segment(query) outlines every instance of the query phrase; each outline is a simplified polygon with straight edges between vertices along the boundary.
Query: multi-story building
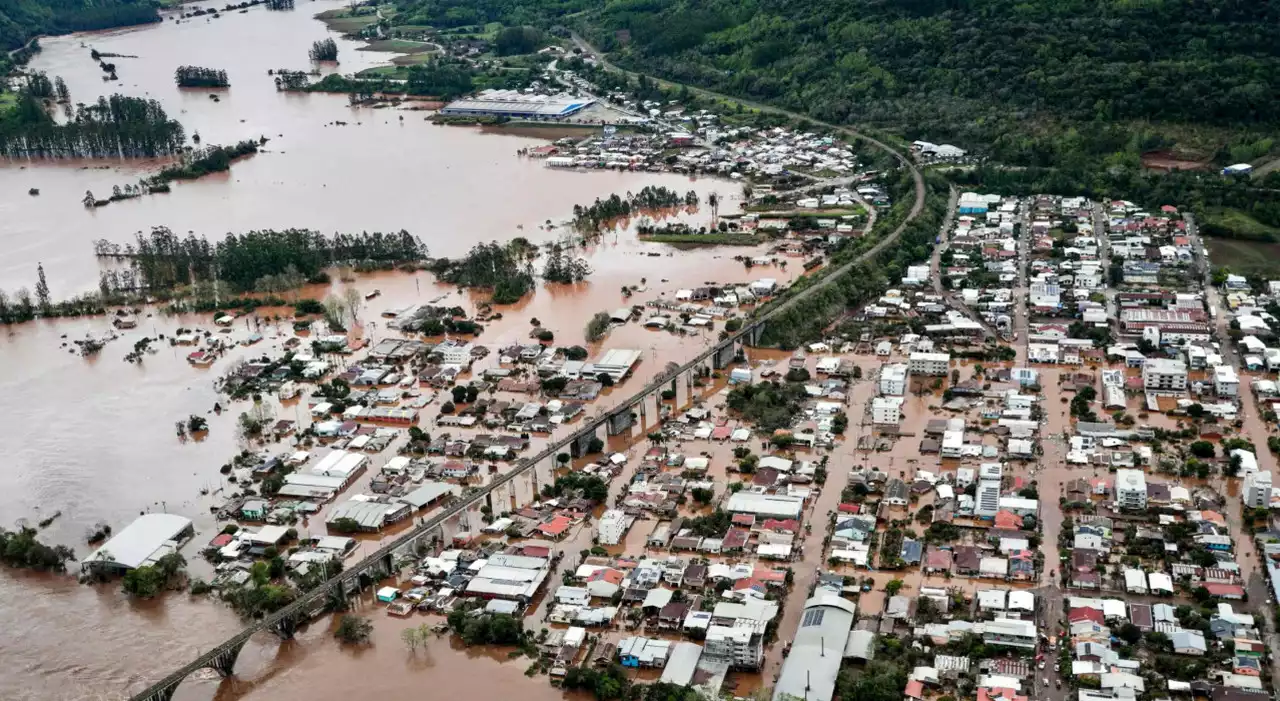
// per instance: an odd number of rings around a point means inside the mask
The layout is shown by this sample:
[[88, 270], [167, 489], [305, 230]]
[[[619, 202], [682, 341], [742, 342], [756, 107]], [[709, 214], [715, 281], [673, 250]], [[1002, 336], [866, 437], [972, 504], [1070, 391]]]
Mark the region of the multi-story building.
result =
[[1233, 367], [1229, 365], [1218, 365], [1213, 368], [1213, 378], [1215, 393], [1220, 397], [1236, 397], [1239, 393], [1239, 379]]
[[1272, 478], [1270, 472], [1254, 472], [1245, 476], [1244, 487], [1241, 495], [1245, 506], [1252, 508], [1269, 508], [1272, 490]]
[[616, 545], [621, 542], [631, 523], [631, 519], [623, 511], [612, 509], [604, 512], [598, 523], [598, 529], [597, 540], [600, 545]]
[[1158, 391], [1181, 392], [1187, 390], [1187, 367], [1183, 361], [1170, 359], [1156, 358], [1150, 358], [1145, 361], [1142, 370], [1143, 382], [1145, 390]]
[[712, 625], [708, 627], [704, 645], [704, 654], [728, 661], [732, 667], [742, 669], [759, 669], [763, 661], [763, 636], [755, 633], [753, 627], [740, 625], [728, 626]]
[[879, 390], [882, 395], [891, 396], [903, 396], [906, 391], [908, 372], [907, 366], [903, 364], [885, 365], [881, 370], [879, 378]]
[[1030, 649], [1035, 649], [1037, 642], [1037, 630], [1035, 625], [1032, 621], [1024, 620], [998, 618], [984, 624], [983, 643]]
[[1147, 506], [1147, 487], [1144, 474], [1141, 470], [1129, 469], [1118, 469], [1115, 475], [1115, 503], [1118, 508], [1128, 510], [1145, 510]]
[[904, 400], [900, 397], [878, 397], [873, 399], [871, 408], [873, 424], [880, 425], [899, 426], [901, 418], [901, 407]]
[[909, 355], [908, 366], [910, 373], [934, 376], [945, 376], [949, 370], [950, 357], [948, 353], [936, 353], [914, 352]]

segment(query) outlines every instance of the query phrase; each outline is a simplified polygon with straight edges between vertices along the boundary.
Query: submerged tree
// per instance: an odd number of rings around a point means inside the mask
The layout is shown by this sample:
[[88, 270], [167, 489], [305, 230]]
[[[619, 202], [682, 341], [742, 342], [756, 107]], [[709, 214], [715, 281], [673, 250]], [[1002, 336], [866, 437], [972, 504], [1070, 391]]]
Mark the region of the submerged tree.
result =
[[224, 88], [229, 86], [229, 81], [225, 70], [186, 65], [188, 66], [181, 66], [175, 70], [175, 82], [180, 87]]
[[38, 263], [37, 273], [38, 277], [35, 292], [37, 304], [42, 311], [47, 311], [51, 305], [50, 293], [42, 263]]
[[330, 37], [325, 39], [313, 42], [312, 47], [309, 52], [310, 59], [314, 61], [337, 61], [338, 55], [338, 48], [336, 42]]

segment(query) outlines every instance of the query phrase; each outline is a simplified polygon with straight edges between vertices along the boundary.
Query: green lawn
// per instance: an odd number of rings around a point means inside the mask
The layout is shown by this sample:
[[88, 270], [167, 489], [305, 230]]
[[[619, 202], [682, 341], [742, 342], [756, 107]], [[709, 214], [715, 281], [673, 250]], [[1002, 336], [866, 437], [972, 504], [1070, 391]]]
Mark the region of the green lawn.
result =
[[314, 17], [325, 23], [330, 29], [344, 34], [355, 33], [377, 21], [377, 15], [372, 12], [354, 17], [348, 8], [340, 8], [321, 12]]
[[1280, 244], [1220, 238], [1206, 238], [1205, 243], [1209, 250], [1211, 264], [1216, 267], [1225, 267], [1237, 274], [1247, 275], [1259, 275], [1265, 278], [1274, 279], [1280, 277]]
[[405, 53], [405, 54], [431, 51], [435, 47], [429, 43], [400, 39], [385, 39], [372, 42], [367, 46], [359, 48], [363, 51]]
[[1280, 241], [1280, 229], [1255, 220], [1249, 213], [1236, 209], [1228, 208], [1209, 208], [1203, 213], [1201, 223], [1207, 235], [1259, 241]]
[[687, 245], [756, 245], [762, 242], [761, 238], [753, 234], [711, 233], [707, 234], [666, 234], [640, 235], [641, 240], [651, 242]]

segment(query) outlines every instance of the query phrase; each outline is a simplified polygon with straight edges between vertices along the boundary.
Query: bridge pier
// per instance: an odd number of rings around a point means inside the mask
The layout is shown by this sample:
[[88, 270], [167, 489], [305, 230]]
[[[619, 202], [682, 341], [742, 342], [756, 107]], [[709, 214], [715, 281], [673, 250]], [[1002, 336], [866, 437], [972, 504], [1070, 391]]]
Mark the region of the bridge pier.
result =
[[298, 621], [293, 615], [286, 615], [281, 618], [270, 626], [270, 630], [275, 634], [283, 641], [293, 639], [298, 629]]
[[224, 678], [228, 678], [234, 674], [234, 667], [239, 655], [247, 641], [247, 638], [237, 643], [229, 646], [222, 651], [212, 660], [208, 666], [217, 672]]
[[346, 586], [346, 580], [340, 580], [330, 587], [327, 593], [328, 599], [328, 606], [331, 611], [345, 611], [348, 607], [348, 594]]
[[634, 422], [634, 418], [630, 408], [624, 408], [609, 416], [605, 424], [606, 430], [608, 436], [615, 436], [629, 430]]
[[607, 432], [607, 424], [610, 422], [607, 420], [595, 428], [594, 430], [584, 433], [573, 441], [570, 446], [570, 453], [573, 458], [581, 458], [588, 454], [590, 446], [593, 440], [599, 438], [600, 426], [606, 426], [606, 437], [613, 434]]
[[744, 335], [747, 345], [754, 347], [758, 347], [764, 330], [764, 322], [761, 321], [750, 327]]
[[712, 369], [719, 370], [726, 368], [733, 360], [735, 353], [734, 343], [730, 342], [716, 349], [712, 357]]
[[131, 701], [171, 701], [180, 682], [180, 681], [169, 685], [153, 687], [142, 695], [136, 697]]

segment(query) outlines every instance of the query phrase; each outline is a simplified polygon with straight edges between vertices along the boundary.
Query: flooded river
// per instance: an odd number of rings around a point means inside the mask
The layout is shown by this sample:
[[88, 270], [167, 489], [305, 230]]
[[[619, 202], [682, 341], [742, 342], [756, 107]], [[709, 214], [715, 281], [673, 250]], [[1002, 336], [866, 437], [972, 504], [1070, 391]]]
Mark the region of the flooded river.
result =
[[[435, 255], [460, 255], [477, 242], [521, 236], [544, 243], [564, 234], [538, 225], [566, 220], [574, 205], [649, 185], [719, 194], [726, 214], [739, 195], [735, 183], [667, 174], [579, 173], [547, 170], [540, 161], [515, 157], [517, 149], [546, 142], [511, 130], [500, 133], [429, 125], [420, 111], [350, 108], [345, 96], [278, 94], [267, 69], [307, 69], [306, 50], [328, 32], [312, 15], [342, 3], [308, 1], [292, 13], [252, 9], [249, 13], [47, 40], [30, 68], [64, 78], [76, 103], [114, 92], [154, 97], [206, 145], [267, 136], [267, 151], [235, 164], [230, 173], [176, 185], [173, 191], [86, 210], [79, 204], [86, 190], [102, 195], [157, 170], [159, 163], [0, 163], [0, 289], [33, 288], [37, 263], [42, 263], [55, 299], [96, 289], [99, 266], [91, 252], [94, 239], [129, 242], [134, 232], [160, 225], [214, 237], [255, 228], [309, 227], [327, 232], [406, 229], [421, 237]], [[265, 327], [263, 344], [237, 348], [208, 371], [185, 363], [186, 348], [163, 345], [138, 366], [121, 361], [137, 339], [208, 324], [208, 318], [154, 315], [88, 361], [68, 351], [68, 341], [111, 332], [107, 318], [46, 322], [0, 329], [0, 436], [8, 455], [0, 477], [0, 525], [61, 514], [41, 535], [86, 555], [85, 532], [99, 520], [120, 528], [141, 512], [164, 510], [195, 518], [199, 544], [217, 531], [209, 509], [227, 487], [217, 469], [238, 451], [233, 422], [243, 406], [214, 417], [214, 379], [237, 359], [277, 352], [290, 329]], [[242, 623], [220, 604], [175, 594], [150, 602], [129, 602], [115, 586], [83, 587], [71, 579], [0, 570], [0, 657], [7, 664], [0, 688], [1, 699], [123, 698], [224, 639]], [[558, 698], [544, 680], [523, 680], [524, 664], [469, 656], [441, 641], [411, 657], [398, 639], [397, 623], [378, 615], [374, 647], [345, 652], [318, 627], [281, 649], [268, 638], [247, 649], [235, 684], [190, 681], [178, 690], [178, 699], [319, 699], [379, 695], [405, 696], [427, 684], [445, 693]], [[580, 343], [588, 316], [708, 281], [794, 277], [800, 266], [746, 270], [731, 258], [750, 249], [684, 251], [640, 242], [626, 230], [606, 235], [583, 253], [596, 273], [580, 286], [543, 287], [504, 314], [479, 340], [490, 347], [526, 340], [532, 316], [554, 331], [560, 344]], [[439, 285], [426, 273], [381, 275], [354, 282], [363, 291], [383, 291], [364, 311], [367, 338], [383, 338], [380, 311], [443, 296], [463, 305], [473, 297]], [[645, 352], [635, 378], [614, 391], [627, 394], [658, 373], [667, 361], [687, 359], [711, 340], [647, 331], [632, 323], [613, 332], [603, 345]], [[232, 85], [220, 101], [174, 87], [173, 69], [186, 64], [226, 69]], [[356, 51], [358, 44], [338, 38], [343, 73], [385, 62], [391, 55]], [[211, 431], [201, 442], [178, 441], [172, 424], [190, 414], [208, 415]], [[120, 82], [104, 83], [88, 48], [137, 58], [116, 58]], [[305, 407], [276, 407], [277, 417], [305, 420]], [[647, 290], [625, 301], [619, 287], [642, 284]]]

